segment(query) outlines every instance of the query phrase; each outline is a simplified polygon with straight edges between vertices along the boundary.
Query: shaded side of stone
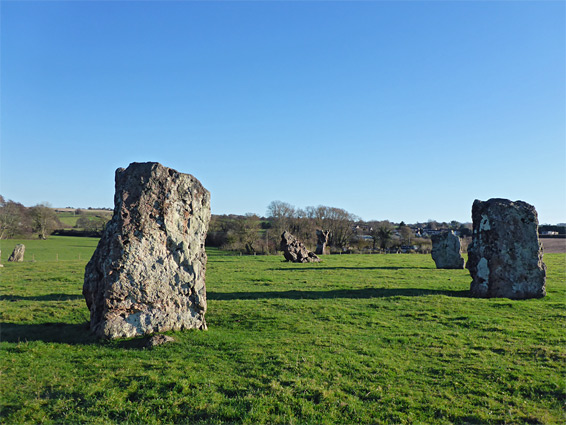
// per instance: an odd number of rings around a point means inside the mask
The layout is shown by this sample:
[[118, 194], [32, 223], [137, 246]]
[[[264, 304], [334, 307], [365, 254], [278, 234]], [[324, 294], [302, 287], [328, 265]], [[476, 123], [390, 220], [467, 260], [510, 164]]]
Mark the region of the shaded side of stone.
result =
[[468, 261], [466, 266], [470, 272], [472, 279], [470, 290], [472, 295], [478, 297], [501, 297], [513, 299], [540, 298], [546, 296], [546, 267], [543, 261], [542, 245], [538, 237], [538, 218], [535, 208], [526, 202], [495, 198], [487, 201], [476, 200], [472, 207], [473, 230], [472, 241], [468, 248]]
[[25, 246], [24, 244], [17, 244], [14, 248], [14, 249], [11, 255], [8, 259], [9, 262], [24, 262]]
[[114, 214], [104, 231], [96, 250], [86, 267], [83, 291], [90, 314], [91, 329], [96, 335], [106, 338], [121, 338], [181, 329], [206, 329], [205, 314], [207, 305], [205, 284], [206, 256], [204, 244], [210, 216], [210, 194], [194, 176], [181, 173], [157, 163], [133, 163], [126, 169], [119, 168], [116, 172], [116, 185]]
[[307, 250], [306, 247], [291, 234], [286, 231], [281, 235], [281, 240], [280, 247], [286, 260], [291, 262], [298, 263], [319, 262], [320, 258], [315, 254]]
[[433, 235], [431, 236], [432, 244], [432, 248], [431, 255], [438, 269], [463, 269], [465, 261], [461, 255], [461, 245], [460, 238], [451, 231]]

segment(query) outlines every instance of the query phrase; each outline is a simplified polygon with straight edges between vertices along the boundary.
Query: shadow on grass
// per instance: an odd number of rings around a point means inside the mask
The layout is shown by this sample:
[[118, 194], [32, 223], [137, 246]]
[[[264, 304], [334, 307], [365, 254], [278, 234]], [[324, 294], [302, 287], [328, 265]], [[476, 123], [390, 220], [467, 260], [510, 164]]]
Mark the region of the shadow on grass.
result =
[[41, 341], [51, 343], [63, 343], [75, 345], [86, 345], [95, 343], [97, 339], [90, 331], [88, 321], [80, 324], [56, 323], [30, 324], [0, 323], [0, 342], [7, 342], [14, 343], [32, 341]]
[[142, 350], [147, 348], [149, 339], [152, 335], [145, 335], [140, 337], [128, 339], [118, 339], [114, 341], [101, 339], [95, 336], [90, 330], [89, 322], [85, 322], [81, 324], [55, 323], [30, 324], [0, 323], [0, 342], [17, 343], [23, 342], [40, 341], [47, 343], [58, 343], [74, 345], [90, 345], [95, 344], [111, 346], [122, 349], [131, 350]]
[[11, 301], [9, 302], [18, 301], [61, 301], [80, 300], [84, 300], [84, 295], [68, 294], [45, 294], [47, 295], [33, 296], [5, 295], [0, 296], [0, 301]]
[[443, 295], [452, 297], [469, 298], [470, 294], [468, 290], [459, 291], [443, 290], [417, 289], [409, 288], [405, 289], [401, 288], [366, 288], [362, 289], [351, 289], [320, 291], [302, 291], [298, 290], [282, 291], [258, 292], [231, 292], [227, 293], [208, 291], [206, 296], [210, 300], [244, 300], [267, 299], [327, 299], [344, 298], [359, 299], [378, 298], [402, 296], [411, 297], [437, 295]]
[[305, 267], [285, 267], [266, 269], [272, 271], [300, 271], [311, 270], [315, 271], [322, 270], [382, 270], [410, 270], [408, 269], [417, 270], [437, 270], [433, 267], [394, 267], [390, 266], [382, 267], [346, 267], [342, 266], [332, 267], [319, 267], [315, 266], [313, 267], [309, 267], [305, 265]]

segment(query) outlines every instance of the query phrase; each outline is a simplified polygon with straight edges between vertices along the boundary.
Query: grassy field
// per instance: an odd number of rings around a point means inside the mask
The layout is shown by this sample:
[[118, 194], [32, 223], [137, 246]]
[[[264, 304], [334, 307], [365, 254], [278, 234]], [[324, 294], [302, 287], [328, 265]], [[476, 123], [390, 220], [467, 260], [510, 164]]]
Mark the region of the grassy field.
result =
[[[28, 240], [0, 240], [0, 249], [2, 253], [0, 260], [4, 265], [11, 254], [16, 244], [24, 244], [26, 247], [24, 258], [24, 262], [31, 262], [33, 261], [42, 262], [74, 260], [82, 260], [86, 265], [98, 243], [99, 238], [57, 236], [52, 236], [45, 240], [36, 239]], [[39, 270], [43, 269], [41, 265], [37, 269]]]
[[[88, 333], [88, 311], [81, 293], [86, 254], [93, 251], [96, 241], [79, 238], [52, 238], [28, 249], [36, 252], [36, 262], [8, 263], [0, 270], [1, 358], [1, 416], [4, 423], [275, 423], [287, 424], [362, 423], [564, 423], [566, 345], [564, 339], [566, 288], [566, 254], [546, 254], [548, 296], [538, 300], [478, 299], [468, 298], [470, 278], [466, 270], [436, 270], [429, 255], [358, 255], [326, 256], [321, 264], [285, 264], [280, 256], [239, 257], [210, 250], [207, 274], [209, 331], [170, 332], [177, 342], [150, 350], [140, 348], [144, 339], [98, 342]], [[54, 261], [54, 252], [60, 251], [60, 261]]]
[[80, 216], [71, 211], [67, 211], [63, 212], [58, 212], [56, 215], [60, 222], [69, 227], [73, 227], [75, 226], [77, 221]]

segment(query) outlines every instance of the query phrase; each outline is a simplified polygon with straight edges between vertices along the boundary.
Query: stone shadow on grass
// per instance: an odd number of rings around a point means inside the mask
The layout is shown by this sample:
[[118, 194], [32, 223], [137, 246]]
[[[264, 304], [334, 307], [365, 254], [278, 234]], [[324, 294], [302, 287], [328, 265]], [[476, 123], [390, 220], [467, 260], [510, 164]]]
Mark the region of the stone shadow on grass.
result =
[[48, 294], [37, 296], [30, 296], [8, 295], [4, 295], [0, 296], [0, 301], [8, 301], [12, 302], [17, 301], [61, 301], [80, 300], [84, 300], [84, 295], [68, 294], [59, 294], [55, 293], [53, 294]]
[[93, 344], [114, 346], [118, 348], [130, 350], [140, 350], [147, 349], [148, 341], [152, 335], [146, 335], [139, 337], [127, 339], [118, 339], [114, 341], [101, 339], [95, 336], [90, 330], [89, 322], [85, 322], [80, 324], [56, 323], [30, 324], [19, 324], [2, 322], [0, 325], [0, 342], [17, 343], [23, 342], [40, 341], [47, 343], [58, 343], [74, 345], [91, 345]]
[[59, 322], [55, 323], [29, 324], [8, 323], [2, 322], [0, 325], [0, 342], [7, 342], [14, 343], [32, 341], [42, 341], [48, 343], [63, 343], [75, 345], [85, 345], [92, 344], [97, 342], [97, 338], [91, 333], [88, 322], [84, 322], [79, 324], [72, 324]]
[[437, 270], [434, 266], [430, 267], [415, 267], [411, 266], [407, 267], [398, 267], [386, 266], [382, 267], [378, 266], [360, 267], [343, 267], [345, 266], [328, 267], [322, 266], [324, 267], [313, 266], [309, 263], [312, 267], [292, 267], [286, 268], [286, 267], [266, 269], [272, 271], [300, 271], [311, 270], [315, 271], [322, 270], [407, 270], [411, 269], [416, 270]]
[[245, 300], [268, 299], [335, 299], [339, 298], [362, 299], [404, 296], [412, 297], [436, 295], [443, 295], [452, 297], [471, 298], [469, 290], [439, 290], [408, 288], [365, 288], [361, 289], [341, 289], [322, 291], [309, 291], [297, 290], [281, 291], [259, 292], [221, 292], [207, 291], [207, 300]]

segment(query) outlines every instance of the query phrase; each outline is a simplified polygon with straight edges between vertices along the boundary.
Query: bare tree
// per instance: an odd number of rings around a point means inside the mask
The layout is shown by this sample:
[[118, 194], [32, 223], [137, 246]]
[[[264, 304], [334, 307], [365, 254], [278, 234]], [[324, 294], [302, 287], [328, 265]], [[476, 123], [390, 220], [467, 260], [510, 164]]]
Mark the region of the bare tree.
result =
[[55, 213], [48, 203], [44, 202], [36, 205], [30, 209], [30, 214], [32, 221], [33, 230], [38, 233], [38, 236], [42, 239], [46, 240], [48, 235], [56, 228], [58, 224], [58, 220]]
[[271, 228], [269, 232], [269, 241], [276, 251], [279, 249], [279, 242], [282, 234], [285, 230], [292, 231], [291, 226], [295, 216], [295, 207], [288, 203], [280, 201], [272, 201], [267, 208], [267, 215], [271, 222]]
[[260, 226], [260, 220], [258, 216], [254, 214], [248, 213], [244, 218], [235, 222], [237, 223], [235, 231], [239, 242], [244, 248], [247, 254], [254, 254], [256, 251], [256, 245], [260, 240], [260, 236], [259, 232]]
[[103, 231], [106, 224], [109, 220], [109, 218], [104, 216], [98, 216], [100, 215], [94, 216], [90, 215], [82, 214], [78, 219], [75, 227], [84, 229], [84, 231], [89, 232], [99, 233]]
[[4, 239], [13, 238], [19, 235], [21, 236], [29, 234], [31, 230], [30, 220], [27, 208], [21, 204], [10, 200], [5, 200], [3, 196], [0, 194], [0, 239]]
[[354, 233], [353, 224], [358, 218], [354, 215], [341, 208], [322, 206], [315, 207], [317, 208], [311, 207], [307, 209], [313, 218], [316, 225], [322, 229], [330, 232], [328, 243], [332, 246], [342, 249], [345, 249]]
[[308, 246], [314, 247], [317, 241], [316, 234], [317, 229], [330, 232], [328, 244], [341, 249], [345, 249], [348, 245], [354, 233], [353, 224], [358, 218], [354, 215], [340, 208], [321, 206], [314, 207], [310, 206], [304, 209], [298, 209], [287, 203], [279, 201], [274, 201], [268, 206], [267, 213], [273, 226], [269, 231], [270, 237], [280, 238], [283, 231], [286, 229]]

